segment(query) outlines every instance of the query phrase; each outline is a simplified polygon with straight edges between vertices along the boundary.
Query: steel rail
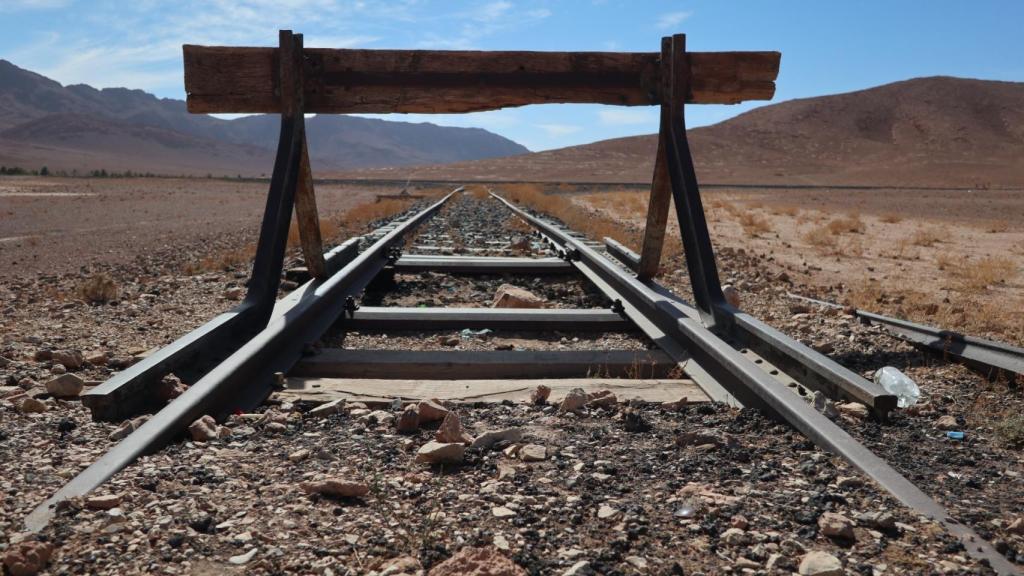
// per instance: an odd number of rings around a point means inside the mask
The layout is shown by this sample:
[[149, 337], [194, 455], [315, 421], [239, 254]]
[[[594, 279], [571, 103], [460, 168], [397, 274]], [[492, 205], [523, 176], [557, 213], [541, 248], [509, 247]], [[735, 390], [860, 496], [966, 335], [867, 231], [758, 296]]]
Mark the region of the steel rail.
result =
[[[853, 315], [868, 323], [874, 322], [881, 325], [892, 334], [944, 357], [952, 356], [958, 358], [975, 369], [981, 369], [990, 378], [995, 375], [991, 371], [1002, 371], [1024, 376], [1024, 349], [1000, 342], [975, 337], [933, 326], [887, 316], [855, 308]], [[843, 309], [839, 304], [789, 293], [789, 297], [827, 307], [837, 309]]]
[[[730, 334], [759, 355], [797, 379], [808, 388], [821, 391], [831, 398], [860, 402], [871, 408], [878, 418], [885, 419], [889, 413], [897, 407], [897, 398], [872, 382], [844, 367], [828, 357], [793, 339], [765, 323], [723, 302], [714, 305], [720, 324], [717, 331]], [[628, 268], [635, 271], [639, 268], [639, 255], [609, 237], [604, 242], [608, 253]], [[699, 313], [695, 308], [673, 296], [672, 300], [685, 309], [691, 318], [699, 318]], [[670, 294], [651, 279], [644, 282], [664, 295]]]
[[345, 310], [348, 298], [357, 296], [387, 264], [389, 248], [401, 240], [404, 235], [433, 214], [452, 196], [453, 192], [400, 224], [324, 281], [311, 280], [311, 287], [291, 308], [272, 318], [268, 326], [133, 432], [37, 507], [26, 518], [26, 529], [33, 531], [41, 530], [52, 518], [57, 502], [86, 494], [143, 455], [161, 447], [180, 435], [189, 424], [205, 414], [223, 415], [232, 411], [250, 409], [266, 398], [273, 388], [273, 373], [286, 371], [300, 359], [305, 346], [319, 338]]
[[968, 554], [991, 567], [999, 574], [1020, 574], [1019, 570], [972, 529], [953, 518], [946, 509], [844, 430], [709, 330], [698, 320], [680, 312], [673, 303], [622, 270], [610, 260], [558, 228], [528, 213], [492, 192], [493, 196], [532, 226], [551, 238], [570, 255], [574, 265], [588, 277], [596, 276], [602, 279], [607, 297], [628, 301], [643, 315], [660, 327], [665, 326], [667, 335], [689, 351], [698, 362], [735, 395], [742, 400], [755, 396], [757, 404], [787, 422], [824, 450], [840, 456], [873, 480], [899, 501], [916, 512], [939, 522], [962, 542]]
[[405, 273], [423, 272], [425, 271], [464, 274], [570, 274], [574, 272], [571, 266], [562, 260], [555, 258], [486, 257], [435, 255], [403, 255], [393, 265], [394, 271]]

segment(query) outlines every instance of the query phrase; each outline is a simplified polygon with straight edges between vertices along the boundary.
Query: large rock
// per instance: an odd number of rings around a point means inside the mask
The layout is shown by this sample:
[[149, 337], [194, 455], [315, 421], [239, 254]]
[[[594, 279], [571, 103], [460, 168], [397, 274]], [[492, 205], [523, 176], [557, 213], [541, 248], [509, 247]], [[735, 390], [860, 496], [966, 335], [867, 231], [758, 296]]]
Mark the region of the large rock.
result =
[[419, 418], [421, 423], [429, 423], [443, 420], [449, 411], [436, 400], [421, 400], [418, 405]]
[[217, 439], [220, 435], [220, 428], [213, 417], [209, 415], [205, 415], [195, 421], [189, 426], [188, 430], [192, 440], [199, 442], [205, 442]]
[[83, 354], [77, 350], [61, 350], [52, 352], [51, 359], [55, 362], [61, 364], [70, 370], [76, 370], [82, 367], [85, 360]]
[[117, 507], [121, 505], [123, 498], [121, 494], [108, 494], [106, 495], [101, 495], [89, 496], [85, 501], [85, 508], [93, 510], [109, 510]]
[[48, 393], [56, 397], [63, 398], [74, 398], [79, 396], [84, 388], [84, 381], [78, 376], [74, 374], [65, 373], [47, 382], [45, 386]]
[[27, 541], [13, 545], [4, 556], [4, 565], [9, 576], [33, 576], [42, 570], [48, 563], [53, 550], [52, 545], [45, 542]]
[[429, 576], [526, 576], [527, 572], [501, 553], [497, 548], [490, 546], [480, 548], [464, 547], [447, 560], [433, 567], [429, 572]]
[[360, 498], [368, 494], [369, 490], [369, 485], [364, 482], [351, 481], [346, 479], [329, 478], [320, 480], [306, 481], [300, 483], [300, 488], [308, 494], [317, 494], [335, 497], [354, 498]]
[[491, 307], [498, 308], [543, 308], [546, 302], [541, 298], [522, 288], [509, 284], [503, 284], [498, 289]]
[[39, 399], [31, 397], [27, 397], [20, 400], [17, 405], [18, 411], [24, 414], [35, 413], [42, 413], [47, 411], [48, 409], [47, 405]]
[[458, 443], [469, 444], [474, 440], [471, 436], [463, 430], [460, 419], [455, 412], [449, 412], [445, 417], [435, 436], [436, 442], [447, 443]]
[[845, 516], [841, 514], [830, 512], [825, 512], [819, 517], [818, 522], [819, 528], [824, 535], [833, 538], [851, 540], [855, 538], [854, 529], [854, 522]]
[[432, 441], [426, 444], [419, 449], [416, 456], [416, 462], [431, 464], [453, 464], [462, 463], [465, 450], [465, 446], [462, 442], [450, 443], [444, 443]]
[[418, 409], [416, 405], [410, 404], [400, 414], [396, 422], [396, 428], [399, 433], [406, 434], [410, 434], [418, 431], [420, 418]]
[[588, 396], [582, 388], [572, 388], [563, 400], [559, 408], [559, 413], [574, 412], [579, 412], [589, 400]]
[[844, 572], [840, 560], [834, 556], [824, 551], [813, 551], [806, 554], [801, 561], [797, 572], [802, 576], [843, 576]]
[[521, 440], [523, 435], [522, 429], [518, 428], [510, 428], [502, 430], [487, 431], [477, 436], [471, 445], [471, 449], [478, 450], [488, 450], [495, 444], [499, 442], [517, 442]]
[[547, 458], [547, 454], [546, 447], [538, 444], [527, 444], [520, 449], [519, 454], [519, 458], [525, 462], [533, 462], [542, 461]]
[[387, 561], [379, 572], [379, 576], [423, 576], [424, 570], [422, 565], [419, 560], [410, 556], [404, 556]]

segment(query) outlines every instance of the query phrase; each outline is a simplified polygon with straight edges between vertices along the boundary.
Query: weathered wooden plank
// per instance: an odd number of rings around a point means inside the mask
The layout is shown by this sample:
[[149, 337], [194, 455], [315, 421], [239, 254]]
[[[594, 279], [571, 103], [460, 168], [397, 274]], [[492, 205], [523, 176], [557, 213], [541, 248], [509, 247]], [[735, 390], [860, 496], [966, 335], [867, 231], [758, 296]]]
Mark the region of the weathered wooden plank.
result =
[[327, 277], [327, 270], [324, 258], [323, 243], [308, 152], [308, 146], [304, 142], [299, 177], [295, 198], [295, 213], [303, 254], [307, 269], [313, 278], [322, 279]]
[[[661, 104], [660, 53], [387, 50], [305, 49], [305, 111], [315, 113], [442, 113], [465, 112], [544, 103], [597, 103], [623, 105], [650, 105]], [[276, 71], [277, 48], [184, 46], [185, 85], [190, 113], [276, 113], [281, 109]], [[692, 72], [690, 103], [735, 103], [746, 100], [772, 99], [781, 56], [778, 52], [696, 52], [687, 54]]]
[[[656, 275], [660, 266], [672, 194], [670, 177], [669, 177], [664, 139], [666, 135], [662, 132], [659, 136], [652, 183], [649, 195], [648, 211], [640, 255], [640, 261], [636, 271], [640, 280], [648, 280]], [[662, 116], [668, 115], [667, 105], [663, 104], [661, 112]]]
[[540, 385], [548, 386], [552, 391], [548, 402], [559, 403], [572, 388], [581, 388], [587, 392], [610, 390], [622, 401], [635, 398], [648, 402], [674, 402], [684, 398], [690, 403], [709, 402], [708, 396], [690, 379], [621, 379], [599, 378], [533, 379], [507, 380], [488, 379], [484, 380], [362, 379], [302, 378], [288, 377], [285, 389], [276, 394], [283, 399], [314, 403], [323, 403], [341, 399], [353, 402], [388, 405], [397, 398], [409, 401], [425, 399], [436, 399], [455, 402], [480, 402], [523, 401], [529, 398], [530, 392]]
[[344, 328], [353, 330], [372, 329], [397, 330], [432, 330], [469, 328], [473, 329], [550, 331], [554, 330], [595, 331], [603, 332], [628, 331], [635, 329], [632, 323], [610, 310], [594, 309], [519, 309], [475, 308], [428, 308], [368, 307], [364, 306], [355, 311], [353, 315], [344, 319]]
[[677, 368], [676, 363], [660, 350], [640, 351], [611, 350], [607, 351], [449, 351], [358, 350], [328, 349], [317, 355], [305, 358], [294, 367], [290, 375], [302, 377], [429, 379], [540, 378], [597, 377], [664, 377]]

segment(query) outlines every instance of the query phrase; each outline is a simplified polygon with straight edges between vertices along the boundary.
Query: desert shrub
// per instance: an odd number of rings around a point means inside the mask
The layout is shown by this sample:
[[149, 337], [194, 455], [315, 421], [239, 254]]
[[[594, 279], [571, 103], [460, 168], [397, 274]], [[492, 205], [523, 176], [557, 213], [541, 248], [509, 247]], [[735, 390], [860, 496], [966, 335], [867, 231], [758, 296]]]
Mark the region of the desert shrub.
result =
[[975, 261], [964, 261], [960, 267], [952, 269], [952, 275], [958, 280], [961, 290], [968, 292], [982, 291], [995, 284], [1004, 283], [1015, 275], [1016, 271], [1014, 261], [1006, 257], [988, 256]]
[[829, 227], [826, 225], [814, 227], [802, 235], [804, 241], [813, 246], [821, 248], [833, 248], [838, 244], [834, 234]]
[[934, 228], [918, 228], [914, 233], [911, 238], [912, 243], [919, 246], [929, 247], [937, 243], [942, 241], [945, 235], [940, 229]]
[[841, 217], [833, 220], [826, 225], [828, 231], [835, 235], [846, 233], [864, 233], [866, 227], [859, 215], [852, 215], [845, 217]]
[[767, 220], [757, 212], [749, 211], [739, 213], [738, 220], [745, 233], [752, 237], [756, 237], [771, 231], [771, 227]]
[[91, 276], [84, 281], [79, 286], [79, 293], [82, 298], [89, 303], [100, 304], [108, 302], [117, 299], [119, 292], [117, 284], [108, 276], [102, 273], [98, 273]]
[[997, 422], [994, 428], [996, 434], [1004, 445], [1016, 448], [1020, 448], [1024, 447], [1024, 415], [1011, 415]]

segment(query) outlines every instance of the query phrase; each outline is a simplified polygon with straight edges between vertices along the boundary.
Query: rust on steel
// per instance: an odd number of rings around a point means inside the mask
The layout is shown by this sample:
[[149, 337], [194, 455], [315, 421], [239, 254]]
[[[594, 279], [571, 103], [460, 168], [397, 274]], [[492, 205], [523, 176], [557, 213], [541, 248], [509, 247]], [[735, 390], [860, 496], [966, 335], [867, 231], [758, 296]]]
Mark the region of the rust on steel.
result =
[[[596, 103], [631, 106], [658, 105], [664, 102], [661, 53], [485, 51], [377, 50], [304, 48], [302, 80], [306, 113], [458, 113], [544, 103]], [[281, 93], [277, 71], [280, 54], [278, 48], [183, 46], [188, 110], [194, 113], [275, 113], [281, 111]], [[768, 100], [773, 97], [781, 56], [780, 52], [691, 52], [686, 54], [691, 74], [686, 102], [698, 104], [732, 104], [747, 100]]]

